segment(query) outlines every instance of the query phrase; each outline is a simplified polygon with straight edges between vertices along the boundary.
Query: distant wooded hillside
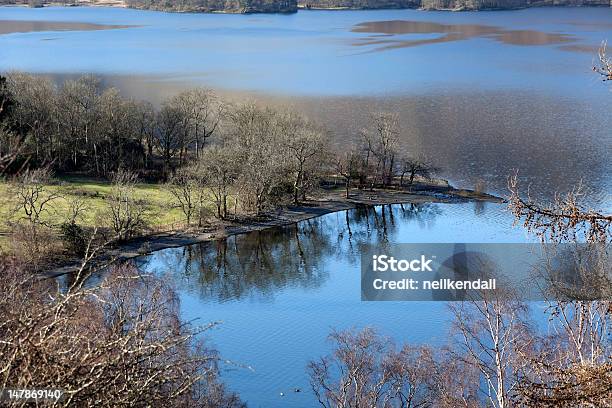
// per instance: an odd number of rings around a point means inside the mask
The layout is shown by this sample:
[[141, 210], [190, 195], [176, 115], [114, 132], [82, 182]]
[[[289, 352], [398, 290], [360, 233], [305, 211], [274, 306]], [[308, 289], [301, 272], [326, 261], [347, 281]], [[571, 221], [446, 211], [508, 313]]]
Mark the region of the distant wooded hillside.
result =
[[26, 4], [32, 7], [41, 7], [47, 4], [82, 5], [98, 5], [177, 12], [212, 12], [235, 13], [295, 13], [299, 8], [308, 9], [403, 9], [407, 8], [433, 10], [494, 10], [513, 9], [546, 6], [612, 6], [612, 0], [0, 0], [0, 5], [15, 4]]
[[542, 6], [612, 6], [612, 0], [298, 0], [298, 6], [302, 8], [329, 9], [376, 9], [409, 8], [421, 8], [431, 10], [474, 10], [497, 9], [513, 9]]

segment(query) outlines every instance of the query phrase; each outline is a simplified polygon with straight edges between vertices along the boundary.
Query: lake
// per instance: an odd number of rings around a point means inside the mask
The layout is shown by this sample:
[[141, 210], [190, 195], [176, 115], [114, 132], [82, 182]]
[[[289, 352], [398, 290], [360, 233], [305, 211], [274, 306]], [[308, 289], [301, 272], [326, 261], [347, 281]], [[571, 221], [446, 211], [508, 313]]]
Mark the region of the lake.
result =
[[[303, 11], [290, 15], [241, 15], [177, 14], [105, 8], [0, 8], [0, 71], [15, 69], [47, 75], [58, 81], [93, 71], [127, 95], [159, 104], [165, 97], [192, 86], [208, 86], [233, 102], [254, 99], [274, 106], [293, 107], [328, 126], [338, 146], [354, 141], [372, 111], [398, 111], [401, 118], [403, 147], [412, 154], [427, 153], [440, 168], [440, 174], [462, 188], [484, 179], [489, 192], [506, 195], [506, 178], [515, 168], [536, 197], [549, 199], [558, 191], [565, 191], [581, 181], [591, 190], [590, 205], [612, 210], [612, 124], [610, 112], [612, 92], [591, 70], [599, 43], [612, 37], [612, 8], [541, 8], [517, 11], [448, 13], [407, 10], [349, 11]], [[359, 258], [361, 245], [412, 242], [524, 242], [530, 240], [521, 228], [512, 228], [512, 217], [501, 204], [435, 204], [380, 207], [331, 214], [293, 226], [232, 237], [224, 241], [156, 252], [137, 261], [144, 270], [165, 276], [177, 286], [184, 318], [224, 322], [209, 335], [224, 357], [236, 364], [224, 366], [223, 379], [253, 407], [301, 407], [314, 405], [305, 374], [306, 363], [330, 350], [325, 338], [331, 330], [372, 325], [397, 340], [443, 344], [450, 319], [444, 302], [360, 302]]]
[[[182, 315], [200, 325], [212, 321], [222, 321], [221, 325], [210, 333], [210, 340], [233, 365], [225, 365], [223, 379], [253, 407], [302, 407], [315, 406], [305, 369], [308, 362], [326, 354], [330, 350], [326, 338], [332, 329], [375, 327], [381, 334], [393, 337], [397, 343], [405, 341], [438, 345], [446, 343], [449, 326], [449, 315], [446, 302], [360, 302], [360, 258], [362, 245], [373, 244], [383, 247], [388, 244], [406, 242], [427, 243], [482, 242], [519, 243], [534, 241], [519, 227], [513, 229], [511, 216], [501, 204], [450, 204], [398, 205], [350, 210], [327, 215], [287, 227], [235, 236], [222, 241], [165, 250], [140, 258], [137, 263], [145, 271], [158, 274], [175, 285], [180, 296]], [[299, 387], [302, 393], [292, 392]]]
[[0, 18], [0, 70], [20, 70], [47, 74], [59, 80], [83, 73], [98, 73], [109, 84], [119, 87], [125, 94], [159, 103], [165, 97], [192, 86], [210, 86], [231, 100], [243, 101], [247, 98], [282, 107], [292, 106], [330, 128], [338, 145], [358, 138], [359, 130], [368, 123], [370, 111], [398, 111], [401, 116], [403, 147], [413, 154], [425, 153], [439, 166], [441, 175], [466, 188], [483, 179], [492, 193], [506, 194], [506, 178], [516, 168], [524, 184], [532, 184], [533, 194], [548, 199], [558, 191], [566, 191], [581, 181], [590, 189], [593, 205], [610, 208], [612, 185], [612, 125], [609, 114], [612, 100], [610, 89], [591, 70], [601, 41], [612, 38], [612, 8], [542, 8], [514, 11], [453, 13], [410, 10], [341, 11], [303, 11], [290, 15], [175, 14], [114, 8], [56, 7], [37, 9], [1, 7]]

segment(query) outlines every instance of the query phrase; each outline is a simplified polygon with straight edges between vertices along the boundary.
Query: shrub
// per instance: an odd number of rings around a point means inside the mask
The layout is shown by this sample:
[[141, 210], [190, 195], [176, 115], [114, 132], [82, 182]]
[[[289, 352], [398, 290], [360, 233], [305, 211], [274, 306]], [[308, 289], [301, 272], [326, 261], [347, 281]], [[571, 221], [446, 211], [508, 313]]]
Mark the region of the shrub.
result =
[[[78, 277], [61, 292], [51, 280], [39, 280], [22, 265], [7, 259], [0, 259], [0, 290], [4, 295], [0, 299], [0, 355], [6, 357], [0, 372], [0, 388], [27, 388], [60, 389], [64, 391], [63, 399], [56, 405], [83, 407], [146, 406], [187, 407], [238, 407], [243, 405], [235, 394], [227, 392], [219, 379], [218, 354], [204, 344], [200, 333], [211, 325], [199, 330], [180, 321], [177, 301], [173, 290], [161, 280], [150, 276], [143, 276], [132, 266], [114, 267], [99, 284], [91, 288], [84, 287]], [[20, 406], [29, 406], [24, 401]]]
[[83, 257], [85, 254], [87, 246], [87, 241], [85, 234], [83, 230], [80, 226], [75, 223], [66, 222], [68, 223], [63, 223], [60, 227], [62, 241], [64, 245], [64, 248], [72, 254], [81, 257]]

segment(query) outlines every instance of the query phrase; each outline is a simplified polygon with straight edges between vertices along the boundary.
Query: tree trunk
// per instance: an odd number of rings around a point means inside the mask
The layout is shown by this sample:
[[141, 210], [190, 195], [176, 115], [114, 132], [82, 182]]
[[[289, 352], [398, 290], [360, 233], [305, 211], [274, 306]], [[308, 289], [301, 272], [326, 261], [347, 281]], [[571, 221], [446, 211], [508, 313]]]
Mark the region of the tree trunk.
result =
[[227, 197], [225, 194], [223, 197], [223, 219], [227, 218]]
[[94, 151], [94, 158], [96, 170], [96, 173], [99, 177], [100, 173], [99, 166], [99, 161], [97, 148], [97, 144], [95, 143], [93, 143]]
[[296, 179], [294, 183], [294, 194], [293, 201], [294, 205], [298, 205], [299, 201], [299, 187], [301, 176], [301, 172], [298, 172]]
[[151, 142], [149, 140], [147, 143], [148, 153], [146, 161], [146, 167], [149, 168], [150, 166], [150, 160], [153, 155], [153, 146]]
[[389, 184], [387, 185], [391, 185], [393, 180], [393, 175], [394, 159], [396, 158], [392, 154], [389, 166], [388, 179], [387, 183]]

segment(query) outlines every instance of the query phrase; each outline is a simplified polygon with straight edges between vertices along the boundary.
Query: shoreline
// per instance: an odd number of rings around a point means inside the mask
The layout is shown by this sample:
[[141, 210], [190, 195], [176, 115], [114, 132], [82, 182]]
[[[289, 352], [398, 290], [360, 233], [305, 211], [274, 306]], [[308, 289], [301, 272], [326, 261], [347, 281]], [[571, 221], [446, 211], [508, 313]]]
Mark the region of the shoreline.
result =
[[427, 12], [449, 12], [453, 13], [470, 12], [512, 11], [523, 10], [534, 8], [612, 8], [612, 1], [610, 5], [604, 4], [595, 4], [591, 3], [585, 4], [550, 4], [536, 3], [528, 5], [503, 7], [468, 8], [464, 6], [455, 8], [441, 7], [436, 8], [434, 7], [366, 7], [332, 6], [328, 7], [314, 6], [306, 6], [302, 4], [297, 4], [295, 10], [287, 11], [275, 11], [235, 9], [219, 10], [178, 10], [158, 8], [132, 7], [128, 6], [124, 0], [78, 0], [74, 3], [70, 4], [58, 2], [52, 2], [46, 3], [33, 7], [26, 3], [3, 4], [1, 7], [18, 7], [31, 8], [64, 7], [68, 8], [79, 7], [89, 7], [130, 9], [144, 11], [152, 11], [168, 13], [221, 14], [295, 14], [301, 11], [342, 11], [413, 10]]
[[[308, 200], [299, 206], [290, 205], [273, 212], [269, 212], [259, 217], [248, 217], [239, 219], [220, 221], [198, 230], [180, 229], [141, 236], [102, 250], [100, 254], [91, 261], [96, 265], [110, 265], [127, 261], [165, 249], [181, 247], [224, 239], [236, 235], [292, 225], [304, 221], [337, 212], [349, 210], [362, 206], [372, 207], [386, 205], [438, 203], [443, 204], [452, 204], [472, 202], [504, 203], [504, 199], [493, 195], [465, 189], [457, 189], [451, 186], [416, 185], [413, 191], [382, 189], [366, 190], [352, 189], [350, 198], [344, 198], [344, 190], [329, 191], [321, 198]], [[77, 272], [82, 264], [82, 260], [73, 259], [60, 266], [52, 267], [44, 276], [48, 278], [55, 278]]]

